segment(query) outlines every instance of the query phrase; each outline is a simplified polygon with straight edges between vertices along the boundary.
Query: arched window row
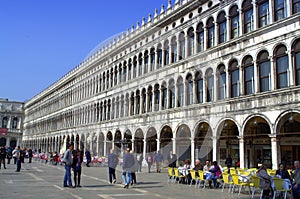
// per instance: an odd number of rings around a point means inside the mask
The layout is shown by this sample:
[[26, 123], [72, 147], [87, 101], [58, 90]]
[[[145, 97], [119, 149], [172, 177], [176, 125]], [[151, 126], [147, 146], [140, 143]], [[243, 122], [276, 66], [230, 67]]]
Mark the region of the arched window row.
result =
[[[240, 5], [235, 4], [225, 9], [218, 12], [215, 16], [211, 16], [201, 20], [193, 27], [189, 27], [170, 38], [166, 39], [154, 46], [150, 47], [144, 51], [137, 54], [126, 60], [119, 63], [89, 79], [62, 95], [59, 100], [53, 102], [37, 111], [37, 114], [45, 115], [52, 111], [71, 105], [88, 97], [90, 97], [125, 82], [141, 76], [178, 61], [211, 48], [219, 44], [226, 42], [275, 22], [279, 21], [292, 15], [300, 12], [300, 0], [259, 0], [252, 4], [253, 0], [243, 0]], [[273, 81], [267, 77], [268, 71], [267, 62], [262, 62], [260, 74], [264, 74], [261, 78], [258, 90], [269, 90], [267, 81]], [[274, 87], [279, 88], [285, 87], [288, 83], [289, 79], [285, 79], [286, 67], [277, 67], [279, 74]], [[253, 93], [256, 86], [252, 85], [251, 75], [241, 75], [248, 81], [244, 93]], [[235, 96], [240, 94], [238, 90], [240, 85], [237, 82], [234, 89], [227, 93], [217, 95], [215, 99], [222, 99], [226, 95]], [[238, 80], [237, 70], [229, 80], [233, 82]], [[286, 62], [286, 57], [277, 57], [278, 64]], [[247, 68], [247, 74], [253, 71], [250, 64]], [[211, 76], [209, 85], [211, 85], [213, 79]], [[295, 76], [297, 83], [300, 80]], [[216, 86], [221, 89], [221, 85]]]

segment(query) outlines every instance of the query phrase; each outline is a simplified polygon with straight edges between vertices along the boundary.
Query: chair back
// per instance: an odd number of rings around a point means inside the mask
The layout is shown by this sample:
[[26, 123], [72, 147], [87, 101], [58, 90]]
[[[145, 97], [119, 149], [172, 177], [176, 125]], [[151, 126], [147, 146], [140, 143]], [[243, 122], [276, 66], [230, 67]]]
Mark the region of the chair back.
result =
[[179, 173], [178, 168], [174, 168], [174, 172], [176, 177], [179, 177]]
[[235, 184], [239, 184], [239, 178], [238, 174], [231, 174], [233, 183]]
[[237, 174], [236, 169], [234, 168], [230, 168], [230, 174]]
[[195, 180], [196, 178], [195, 170], [190, 170], [191, 178]]
[[252, 179], [253, 187], [258, 188], [260, 188], [260, 178], [256, 176], [252, 176]]
[[227, 173], [222, 173], [224, 183], [228, 184], [229, 182], [229, 174]]
[[173, 168], [169, 167], [168, 168], [168, 173], [170, 177], [173, 176]]
[[204, 172], [202, 170], [198, 170], [199, 178], [199, 179], [203, 181], [204, 179], [205, 181], [204, 176]]
[[283, 190], [283, 184], [284, 180], [280, 178], [273, 178], [274, 184], [275, 191], [276, 189], [278, 191]]

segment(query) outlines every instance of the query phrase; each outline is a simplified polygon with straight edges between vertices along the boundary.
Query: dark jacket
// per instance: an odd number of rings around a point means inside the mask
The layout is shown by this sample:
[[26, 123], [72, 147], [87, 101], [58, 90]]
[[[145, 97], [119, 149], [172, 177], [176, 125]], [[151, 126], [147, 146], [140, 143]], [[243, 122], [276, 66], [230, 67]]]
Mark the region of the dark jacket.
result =
[[282, 179], [289, 179], [291, 182], [291, 178], [287, 170], [286, 169], [280, 170], [279, 168], [276, 172], [276, 176], [277, 175], [281, 176]]
[[177, 155], [176, 154], [172, 154], [172, 159], [170, 154], [168, 157], [169, 166], [168, 164], [168, 166], [173, 168], [176, 167]]
[[134, 156], [132, 154], [128, 153], [126, 153], [123, 157], [123, 161], [122, 166], [123, 170], [129, 171], [133, 171], [135, 169], [133, 168], [135, 163]]
[[115, 169], [117, 165], [119, 160], [118, 161], [118, 156], [114, 153], [110, 153], [108, 156], [108, 167], [113, 168]]

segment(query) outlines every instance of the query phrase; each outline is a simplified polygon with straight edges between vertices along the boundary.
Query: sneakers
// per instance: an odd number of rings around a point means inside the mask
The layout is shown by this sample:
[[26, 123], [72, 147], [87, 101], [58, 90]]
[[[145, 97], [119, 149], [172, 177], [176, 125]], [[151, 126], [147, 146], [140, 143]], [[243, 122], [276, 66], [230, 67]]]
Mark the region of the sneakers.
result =
[[115, 178], [112, 182], [114, 185], [116, 183], [116, 179]]

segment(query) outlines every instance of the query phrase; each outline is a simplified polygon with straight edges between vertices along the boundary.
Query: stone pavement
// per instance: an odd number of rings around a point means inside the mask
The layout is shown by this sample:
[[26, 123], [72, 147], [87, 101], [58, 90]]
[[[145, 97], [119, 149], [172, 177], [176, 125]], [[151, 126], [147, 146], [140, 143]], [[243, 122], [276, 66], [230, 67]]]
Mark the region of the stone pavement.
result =
[[[66, 188], [62, 187], [62, 183], [64, 175], [64, 167], [59, 165], [57, 166], [36, 162], [30, 163], [32, 164], [26, 163], [22, 164], [22, 169], [20, 173], [15, 172], [15, 165], [7, 165], [7, 169], [0, 169], [0, 198], [7, 198], [34, 199], [38, 198], [73, 199], [95, 199], [112, 199], [119, 198], [126, 199], [139, 198], [144, 199], [167, 198], [173, 198], [177, 199], [188, 198], [240, 198], [245, 199], [250, 197], [249, 193], [245, 192], [240, 196], [236, 193], [228, 195], [227, 190], [222, 193], [221, 189], [200, 189], [193, 186], [169, 183], [166, 169], [163, 169], [163, 173], [152, 173], [144, 172], [148, 169], [143, 168], [143, 172], [137, 174], [137, 178], [138, 184], [128, 189], [124, 189], [121, 180], [121, 175], [120, 166], [118, 166], [117, 172], [117, 183], [112, 185], [108, 183], [108, 168], [103, 166], [91, 167], [83, 166], [82, 183], [82, 188]], [[259, 198], [257, 194], [255, 198]]]

